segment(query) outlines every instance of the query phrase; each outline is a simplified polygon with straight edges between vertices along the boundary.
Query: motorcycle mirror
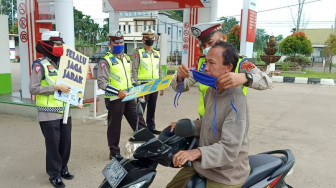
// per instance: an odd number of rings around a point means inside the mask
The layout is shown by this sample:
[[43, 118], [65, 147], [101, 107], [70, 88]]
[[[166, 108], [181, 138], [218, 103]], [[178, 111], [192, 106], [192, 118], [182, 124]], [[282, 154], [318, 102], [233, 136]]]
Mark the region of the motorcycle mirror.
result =
[[196, 127], [194, 123], [189, 119], [181, 119], [176, 122], [175, 132], [177, 136], [184, 137], [189, 137], [194, 135], [196, 131]]

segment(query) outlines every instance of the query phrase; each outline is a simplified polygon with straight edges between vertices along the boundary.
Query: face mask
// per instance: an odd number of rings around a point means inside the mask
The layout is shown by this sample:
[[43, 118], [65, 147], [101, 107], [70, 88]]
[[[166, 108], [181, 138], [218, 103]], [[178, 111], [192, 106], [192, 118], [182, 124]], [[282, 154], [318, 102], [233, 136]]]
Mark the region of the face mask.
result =
[[[42, 45], [41, 45], [44, 50], [53, 55], [57, 57], [61, 57], [63, 55], [64, 49], [63, 51], [63, 46], [58, 46], [56, 47], [49, 45], [46, 43], [42, 41], [41, 42]], [[46, 48], [44, 47], [46, 46], [52, 49], [52, 51], [50, 51]]]
[[204, 85], [206, 85], [214, 88], [217, 89], [216, 82], [217, 84], [217, 78], [214, 77], [197, 71], [193, 70], [190, 71], [193, 73], [193, 78], [198, 82]]
[[147, 39], [146, 41], [145, 39], [145, 45], [150, 46], [152, 46], [154, 42], [155, 41], [151, 39]]
[[210, 50], [211, 47], [206, 47], [208, 48], [203, 49], [203, 54], [206, 56], [207, 55], [209, 50]]
[[113, 52], [114, 54], [118, 54], [122, 53], [124, 49], [124, 45], [123, 44], [121, 45], [117, 45], [113, 46]]
[[64, 49], [63, 51], [63, 46], [58, 46], [60, 47], [53, 47], [52, 54], [58, 57], [61, 57], [63, 55]]

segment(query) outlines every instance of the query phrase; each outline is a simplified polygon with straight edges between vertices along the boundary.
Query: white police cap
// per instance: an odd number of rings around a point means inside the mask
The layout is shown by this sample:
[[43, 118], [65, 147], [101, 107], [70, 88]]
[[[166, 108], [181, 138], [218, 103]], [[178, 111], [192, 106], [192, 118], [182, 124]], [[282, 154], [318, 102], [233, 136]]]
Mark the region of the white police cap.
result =
[[61, 32], [57, 31], [44, 31], [41, 36], [41, 40], [44, 41], [51, 41], [56, 43], [60, 43], [62, 44], [64, 43]]
[[197, 38], [203, 37], [211, 33], [212, 31], [217, 30], [222, 30], [222, 27], [223, 21], [218, 21], [220, 22], [215, 22], [199, 23], [191, 27], [191, 32], [190, 30], [191, 35]]
[[145, 30], [143, 33], [142, 31], [142, 35], [154, 35], [155, 33], [155, 31], [151, 29], [149, 29]]
[[124, 40], [123, 32], [119, 30], [114, 30], [108, 34], [109, 38], [113, 41], [117, 43], [123, 42]]

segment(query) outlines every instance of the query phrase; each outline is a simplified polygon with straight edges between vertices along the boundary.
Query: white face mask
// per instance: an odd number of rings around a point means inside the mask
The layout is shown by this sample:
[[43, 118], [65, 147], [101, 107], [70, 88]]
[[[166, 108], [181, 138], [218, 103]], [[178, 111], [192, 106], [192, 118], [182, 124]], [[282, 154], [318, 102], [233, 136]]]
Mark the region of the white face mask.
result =
[[206, 47], [208, 48], [203, 49], [203, 54], [206, 56], [207, 55], [209, 50], [210, 50], [211, 47]]

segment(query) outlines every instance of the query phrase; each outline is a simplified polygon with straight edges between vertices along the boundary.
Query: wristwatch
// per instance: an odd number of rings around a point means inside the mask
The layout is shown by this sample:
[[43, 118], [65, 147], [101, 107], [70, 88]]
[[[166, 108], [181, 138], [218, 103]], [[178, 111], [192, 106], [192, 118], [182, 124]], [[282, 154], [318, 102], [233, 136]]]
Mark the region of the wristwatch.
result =
[[247, 87], [248, 87], [252, 84], [253, 80], [253, 78], [252, 74], [248, 73], [245, 73], [246, 78], [248, 81], [244, 84], [243, 85]]

